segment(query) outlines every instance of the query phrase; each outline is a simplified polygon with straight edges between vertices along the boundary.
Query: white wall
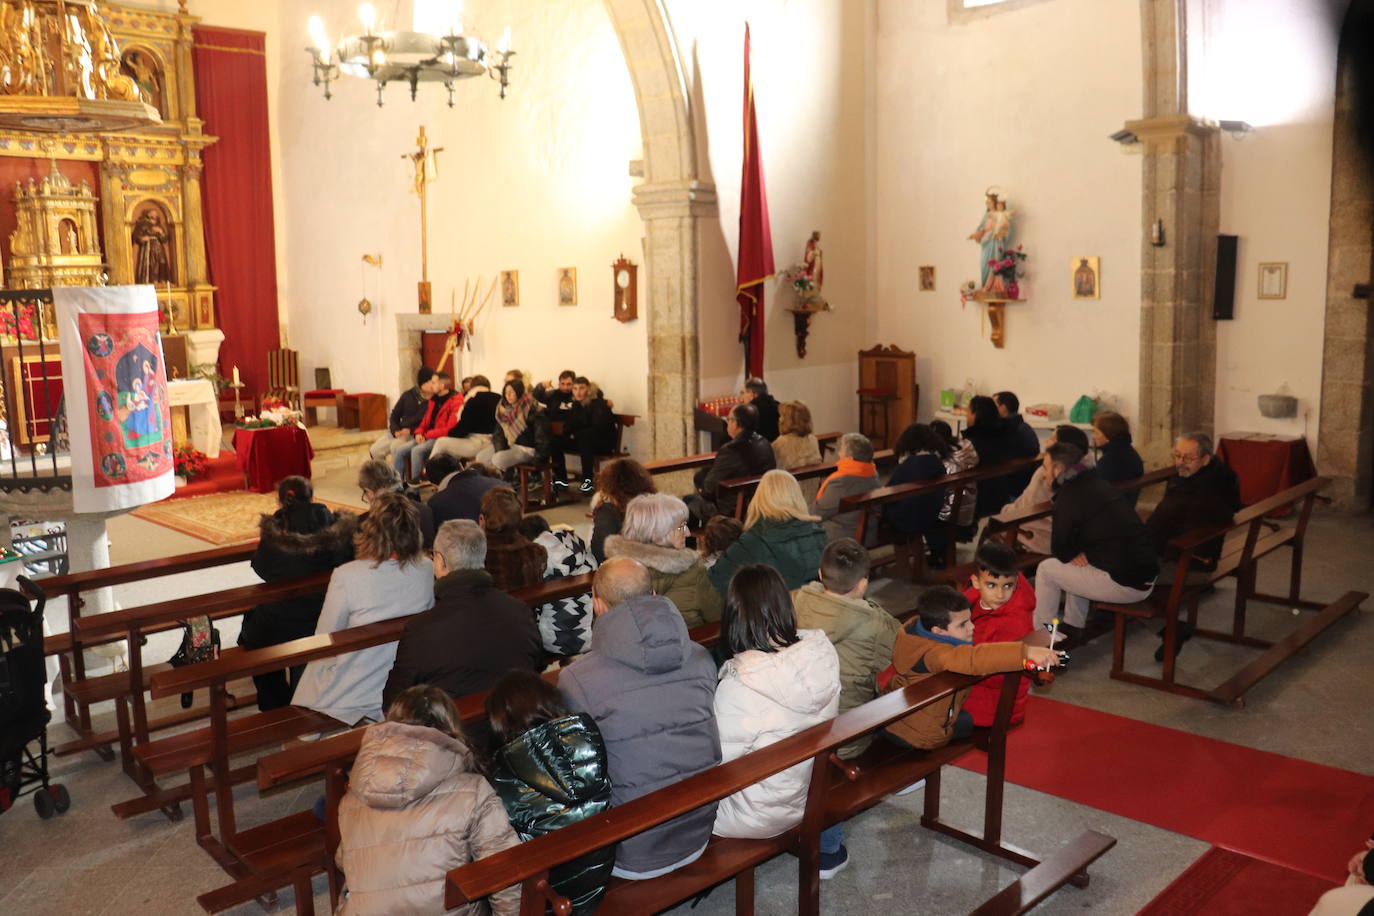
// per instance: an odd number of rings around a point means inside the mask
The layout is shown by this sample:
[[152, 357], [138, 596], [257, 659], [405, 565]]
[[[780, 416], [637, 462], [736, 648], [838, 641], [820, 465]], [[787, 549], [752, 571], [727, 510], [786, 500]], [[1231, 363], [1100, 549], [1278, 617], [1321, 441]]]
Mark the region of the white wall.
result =
[[[1137, 0], [1055, 0], [950, 25], [945, 2], [880, 1], [877, 26], [877, 309], [870, 337], [917, 352], [921, 418], [929, 419], [942, 388], [960, 389], [970, 377], [982, 393], [1013, 389], [1025, 404], [1048, 401], [1069, 407], [1083, 393], [1109, 392], [1134, 419], [1138, 385], [1141, 194], [1140, 158], [1123, 154], [1107, 136], [1141, 113], [1140, 9]], [[965, 238], [981, 219], [983, 191], [996, 184], [1009, 194], [1020, 237], [1028, 253], [1028, 303], [1007, 306], [1006, 349], [992, 348], [980, 305], [959, 306], [959, 284], [978, 278], [979, 246]], [[1075, 301], [1070, 298], [1070, 259], [1083, 254], [1101, 257], [1101, 300]], [[918, 292], [917, 265], [937, 267], [937, 291]]]
[[687, 0], [668, 0], [667, 6], [691, 79], [701, 161], [719, 193], [719, 218], [703, 228], [700, 320], [702, 397], [738, 392], [743, 378], [743, 350], [737, 339], [739, 313], [735, 298], [742, 144], [744, 22], [751, 26], [753, 80], [775, 259], [779, 272], [801, 261], [811, 231], [820, 230], [824, 255], [824, 293], [835, 311], [814, 317], [804, 360], [796, 356], [791, 291], [779, 278], [766, 285], [765, 378], [779, 400], [802, 399], [811, 409], [818, 432], [856, 427], [857, 350], [870, 345], [865, 325], [871, 289], [867, 256], [870, 244], [866, 192], [870, 156], [864, 108], [871, 89], [866, 76], [871, 50], [871, 3], [846, 0], [746, 0], [728, 5]]
[[[1314, 455], [1319, 416], [1328, 250], [1336, 47], [1334, 9], [1312, 0], [1208, 0], [1202, 61], [1192, 75], [1194, 112], [1212, 118], [1248, 121], [1256, 131], [1236, 139], [1222, 138], [1221, 232], [1239, 236], [1235, 320], [1218, 322], [1217, 351], [1216, 432], [1245, 430], [1308, 436]], [[1284, 382], [1300, 402], [1295, 420], [1267, 420], [1258, 413], [1257, 395], [1275, 392]], [[1258, 271], [1261, 262], [1288, 262], [1287, 299], [1258, 300]]]

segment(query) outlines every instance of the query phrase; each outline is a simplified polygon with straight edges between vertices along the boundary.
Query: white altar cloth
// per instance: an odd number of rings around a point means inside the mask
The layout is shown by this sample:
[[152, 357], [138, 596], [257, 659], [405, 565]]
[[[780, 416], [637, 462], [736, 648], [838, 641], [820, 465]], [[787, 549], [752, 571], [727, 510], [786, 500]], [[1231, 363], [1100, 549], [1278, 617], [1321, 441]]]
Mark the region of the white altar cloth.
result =
[[167, 385], [169, 406], [187, 406], [189, 434], [192, 446], [210, 458], [217, 458], [221, 450], [222, 430], [215, 388], [208, 379], [199, 378], [186, 380], [168, 380]]

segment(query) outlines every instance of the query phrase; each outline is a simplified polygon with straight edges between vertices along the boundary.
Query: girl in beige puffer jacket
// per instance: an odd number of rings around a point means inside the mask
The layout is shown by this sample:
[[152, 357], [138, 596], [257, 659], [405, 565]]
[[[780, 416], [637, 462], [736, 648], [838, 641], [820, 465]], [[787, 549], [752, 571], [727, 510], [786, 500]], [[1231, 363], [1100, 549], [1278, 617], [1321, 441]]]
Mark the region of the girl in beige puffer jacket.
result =
[[509, 888], [484, 901], [448, 911], [444, 906], [444, 879], [449, 870], [519, 844], [499, 797], [476, 767], [474, 755], [460, 736], [459, 717], [449, 697], [436, 687], [414, 686], [401, 693], [390, 705], [387, 721], [367, 728], [338, 814], [340, 839], [336, 860], [344, 874], [345, 890], [336, 914], [409, 913], [515, 916], [519, 911], [519, 886]]

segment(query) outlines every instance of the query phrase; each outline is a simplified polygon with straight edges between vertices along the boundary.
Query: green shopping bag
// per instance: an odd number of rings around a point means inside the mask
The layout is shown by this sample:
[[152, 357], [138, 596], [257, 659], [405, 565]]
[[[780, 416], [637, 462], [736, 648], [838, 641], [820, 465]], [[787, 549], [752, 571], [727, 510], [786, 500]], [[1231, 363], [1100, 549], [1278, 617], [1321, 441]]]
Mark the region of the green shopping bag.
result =
[[1069, 419], [1071, 423], [1090, 423], [1098, 408], [1097, 400], [1084, 394], [1075, 403], [1069, 412]]

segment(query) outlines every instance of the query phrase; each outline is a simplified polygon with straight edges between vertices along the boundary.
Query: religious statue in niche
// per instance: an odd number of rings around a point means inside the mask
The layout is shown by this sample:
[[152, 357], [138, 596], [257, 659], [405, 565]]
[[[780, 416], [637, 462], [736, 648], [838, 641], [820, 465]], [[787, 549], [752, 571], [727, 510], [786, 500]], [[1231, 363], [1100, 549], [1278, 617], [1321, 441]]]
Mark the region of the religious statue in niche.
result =
[[68, 255], [81, 253], [75, 223], [69, 219], [63, 219], [59, 226], [59, 237], [61, 253]]
[[980, 244], [980, 280], [978, 291], [983, 294], [1007, 298], [1005, 289], [997, 267], [1005, 258], [1005, 253], [1011, 246], [1014, 212], [1008, 208], [1005, 194], [994, 186], [985, 191], [985, 213], [976, 230], [968, 238]]
[[137, 85], [143, 101], [156, 109], [163, 118], [167, 118], [161, 71], [155, 58], [147, 51], [136, 48], [130, 48], [123, 53], [120, 65], [120, 71]]
[[155, 285], [174, 282], [171, 255], [171, 227], [165, 222], [162, 210], [155, 205], [149, 205], [143, 209], [135, 221], [131, 235], [135, 257], [134, 279], [136, 284], [151, 284]]
[[795, 265], [784, 272], [783, 277], [792, 287], [796, 297], [796, 303], [788, 309], [794, 315], [794, 331], [796, 338], [796, 351], [799, 358], [804, 358], [806, 354], [806, 342], [812, 318], [817, 312], [830, 310], [830, 306], [822, 293], [824, 270], [820, 231], [813, 231], [805, 245], [802, 263]]

